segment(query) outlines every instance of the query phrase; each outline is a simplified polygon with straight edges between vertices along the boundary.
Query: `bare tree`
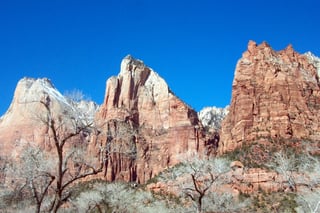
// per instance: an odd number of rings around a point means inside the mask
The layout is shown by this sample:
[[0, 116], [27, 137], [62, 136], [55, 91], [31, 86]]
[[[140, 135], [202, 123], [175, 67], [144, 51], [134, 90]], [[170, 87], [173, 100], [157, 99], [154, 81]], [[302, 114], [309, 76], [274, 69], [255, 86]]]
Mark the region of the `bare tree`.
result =
[[14, 189], [15, 193], [22, 193], [26, 191], [30, 193], [26, 193], [33, 197], [36, 204], [36, 212], [40, 212], [44, 199], [47, 194], [50, 187], [55, 179], [55, 176], [49, 172], [54, 163], [39, 147], [35, 147], [27, 143], [23, 147], [23, 151], [21, 155], [19, 160], [12, 165], [7, 168], [6, 175], [7, 182], [11, 182], [9, 184], [14, 184], [15, 188]]
[[[102, 142], [100, 149], [103, 150], [103, 154], [105, 170], [105, 176], [107, 175], [108, 169], [112, 166], [113, 162], [118, 160], [124, 158], [133, 163], [136, 159], [137, 155], [137, 146], [136, 146], [138, 134], [138, 128], [129, 123], [129, 122], [117, 120], [109, 120], [105, 125], [107, 126], [107, 130], [103, 138], [106, 138], [106, 140]], [[129, 181], [136, 181], [136, 175], [132, 174]], [[110, 172], [112, 175], [111, 179], [113, 180], [117, 179], [115, 178], [116, 172]], [[117, 172], [121, 172], [120, 170], [125, 168], [117, 167], [118, 171]]]
[[296, 186], [296, 182], [294, 176], [294, 171], [298, 170], [297, 169], [297, 163], [295, 155], [293, 155], [289, 156], [289, 155], [282, 151], [275, 153], [272, 159], [272, 161], [268, 166], [276, 170], [279, 174], [283, 175], [283, 176], [289, 187], [291, 191], [295, 191], [297, 190]]
[[212, 160], [206, 160], [198, 158], [192, 162], [188, 162], [187, 166], [191, 177], [191, 181], [186, 182], [183, 188], [185, 195], [189, 197], [193, 202], [196, 206], [197, 212], [199, 213], [203, 212], [204, 208], [204, 204], [203, 203], [205, 196], [211, 193], [212, 187], [217, 186], [221, 184], [226, 183], [228, 178], [227, 178], [226, 174], [230, 169], [228, 162], [224, 159], [220, 158], [216, 158]]
[[83, 93], [84, 92], [78, 89], [72, 89], [74, 90], [66, 91], [64, 92], [64, 96], [69, 100], [77, 102], [80, 102], [82, 100], [89, 100], [89, 98]]
[[284, 180], [288, 183], [290, 189], [296, 196], [296, 201], [299, 206], [298, 210], [301, 212], [308, 212], [315, 213], [320, 211], [320, 191], [319, 187], [320, 183], [320, 163], [318, 158], [309, 154], [309, 152], [301, 153], [299, 157], [295, 154], [289, 155], [282, 151], [274, 154], [273, 161], [269, 166], [276, 170], [279, 174], [283, 175]]
[[[180, 196], [186, 198], [188, 203], [190, 200], [194, 208], [193, 212], [195, 211], [199, 213], [206, 211], [222, 211], [223, 205], [219, 205], [222, 203], [226, 204], [231, 203], [235, 204], [234, 199], [232, 195], [228, 195], [221, 190], [221, 186], [230, 182], [230, 165], [229, 161], [223, 158], [216, 158], [207, 160], [200, 157], [196, 154], [187, 154], [184, 157], [183, 163], [169, 169], [160, 174], [159, 181], [163, 182], [174, 181]], [[232, 206], [224, 205], [227, 209]]]
[[137, 212], [141, 213], [154, 212], [184, 212], [185, 208], [176, 204], [167, 202], [167, 201], [155, 196], [150, 191], [146, 191], [140, 188], [134, 188], [129, 185], [131, 184], [125, 183], [116, 182], [110, 183], [104, 183], [95, 183], [93, 187], [90, 191], [85, 191], [81, 193], [78, 197], [73, 200], [73, 203], [77, 210], [81, 212], [88, 212], [93, 209], [99, 212], [114, 212], [133, 213]]
[[[79, 154], [77, 155], [78, 150], [81, 146], [76, 149], [71, 151], [66, 155], [67, 152], [66, 147], [68, 142], [70, 143], [75, 138], [84, 135], [91, 134], [93, 127], [93, 123], [88, 123], [75, 117], [71, 116], [68, 125], [61, 115], [55, 116], [51, 109], [51, 103], [48, 95], [45, 101], [39, 102], [45, 107], [47, 114], [41, 121], [49, 128], [50, 134], [52, 137], [55, 149], [55, 154], [57, 155], [57, 159], [56, 169], [55, 173], [50, 174], [54, 179], [55, 186], [53, 186], [55, 194], [48, 211], [57, 212], [60, 206], [68, 200], [71, 195], [67, 189], [70, 185], [79, 180], [87, 177], [93, 175], [97, 174], [102, 171], [103, 162], [100, 163], [100, 166], [96, 167], [87, 163]], [[71, 170], [70, 165], [74, 165], [76, 168], [72, 169]]]
[[319, 159], [315, 156], [310, 155], [307, 151], [306, 154], [300, 157], [298, 167], [298, 171], [300, 175], [296, 177], [301, 184], [302, 182], [305, 187], [302, 189], [297, 191], [296, 195], [296, 201], [300, 208], [304, 212], [309, 212], [313, 213], [320, 212], [320, 172], [319, 174], [320, 168], [320, 164]]
[[[20, 158], [20, 164], [15, 164], [20, 168], [16, 168], [13, 174], [18, 172], [20, 179], [12, 180], [19, 182], [20, 190], [28, 190], [36, 204], [36, 212], [44, 211], [57, 212], [61, 205], [67, 202], [71, 195], [70, 187], [76, 182], [89, 176], [95, 175], [102, 172], [103, 164], [102, 156], [92, 161], [86, 157], [86, 144], [83, 139], [97, 132], [92, 122], [88, 122], [79, 116], [74, 111], [66, 109], [60, 114], [53, 110], [53, 103], [48, 95], [40, 101], [40, 106], [44, 109], [44, 113], [38, 113], [37, 118], [43, 124], [47, 127], [47, 133], [53, 148], [50, 152], [45, 152], [34, 144], [26, 146]], [[46, 199], [46, 205], [43, 204]]]
[[296, 201], [303, 213], [304, 212], [316, 213], [320, 212], [320, 190], [318, 189], [314, 191], [305, 190], [307, 191], [300, 192], [297, 196]]

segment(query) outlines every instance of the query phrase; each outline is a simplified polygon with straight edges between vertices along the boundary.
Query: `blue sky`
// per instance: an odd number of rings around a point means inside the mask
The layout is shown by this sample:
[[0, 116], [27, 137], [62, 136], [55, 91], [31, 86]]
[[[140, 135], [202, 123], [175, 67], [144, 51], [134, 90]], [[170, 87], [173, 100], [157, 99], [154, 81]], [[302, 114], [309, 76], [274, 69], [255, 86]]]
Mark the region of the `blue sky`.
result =
[[142, 60], [160, 74], [167, 82], [176, 95], [197, 110], [205, 106], [224, 106], [230, 103], [231, 95], [231, 87], [236, 63], [246, 49], [249, 39], [259, 42], [266, 41], [276, 50], [284, 49], [290, 42], [298, 52], [303, 53], [309, 50], [320, 57], [320, 15], [319, 11], [320, 5], [318, 0], [291, 1], [269, 0], [242, 1], [230, 0], [217, 1], [211, 0], [130, 0], [81, 1], [55, 0], [50, 1], [40, 0], [0, 0], [0, 68], [1, 72], [0, 85], [1, 96], [0, 101], [0, 115], [6, 111], [13, 97], [14, 90], [18, 80], [26, 76], [36, 78], [45, 77], [50, 78], [60, 92], [76, 89], [80, 90], [99, 104], [103, 102], [106, 81], [110, 76], [118, 74], [122, 58], [129, 54]]

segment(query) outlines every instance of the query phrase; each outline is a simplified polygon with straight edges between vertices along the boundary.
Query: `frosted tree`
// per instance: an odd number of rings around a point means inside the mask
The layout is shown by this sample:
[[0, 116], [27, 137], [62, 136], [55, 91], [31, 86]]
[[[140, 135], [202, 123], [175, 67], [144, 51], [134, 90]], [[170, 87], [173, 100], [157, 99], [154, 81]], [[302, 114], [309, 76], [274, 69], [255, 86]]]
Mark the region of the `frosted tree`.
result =
[[301, 175], [297, 177], [299, 182], [306, 186], [301, 190], [297, 191], [296, 201], [299, 206], [299, 209], [303, 212], [308, 212], [315, 213], [320, 212], [320, 188], [319, 190], [320, 184], [320, 163], [318, 158], [309, 154], [309, 151], [299, 159], [298, 171]]
[[230, 163], [225, 158], [216, 158], [207, 160], [203, 159], [196, 155], [185, 157], [189, 160], [185, 160], [180, 164], [164, 172], [159, 176], [159, 180], [163, 182], [174, 181], [177, 186], [177, 189], [180, 197], [185, 197], [186, 201], [191, 201], [193, 208], [192, 212], [198, 212], [198, 213], [214, 211], [229, 211], [242, 208], [247, 202], [241, 206], [236, 203], [233, 196], [228, 193], [221, 192], [221, 186], [230, 182]]
[[41, 104], [46, 108], [46, 116], [41, 119], [44, 124], [49, 128], [50, 134], [52, 137], [55, 149], [55, 154], [57, 158], [55, 173], [51, 174], [55, 179], [53, 187], [55, 194], [50, 206], [49, 207], [49, 211], [56, 212], [63, 203], [67, 202], [71, 194], [67, 189], [74, 182], [92, 175], [102, 172], [103, 162], [101, 161], [99, 166], [89, 163], [84, 158], [84, 153], [81, 153], [81, 144], [74, 149], [68, 149], [67, 144], [72, 142], [73, 139], [77, 139], [79, 137], [88, 135], [94, 131], [93, 123], [89, 123], [84, 120], [80, 119], [75, 116], [71, 116], [68, 124], [61, 116], [64, 115], [54, 115], [51, 109], [51, 103], [48, 95], [45, 101], [41, 101]]
[[206, 208], [207, 203], [204, 203], [205, 199], [211, 192], [212, 188], [217, 187], [222, 184], [228, 182], [228, 178], [226, 174], [230, 168], [226, 159], [216, 158], [210, 161], [198, 158], [192, 162], [187, 163], [187, 167], [188, 171], [191, 177], [191, 181], [185, 182], [183, 186], [183, 191], [185, 195], [191, 199], [196, 207], [197, 212], [200, 213]]
[[[53, 212], [57, 212], [61, 205], [67, 202], [71, 196], [71, 192], [70, 188], [75, 182], [90, 176], [95, 175], [102, 172], [103, 162], [102, 152], [98, 159], [89, 159], [86, 156], [86, 145], [83, 139], [98, 132], [92, 122], [87, 121], [76, 114], [71, 110], [66, 109], [60, 114], [53, 110], [53, 104], [49, 96], [45, 96], [40, 102], [40, 106], [44, 109], [44, 113], [35, 114], [37, 120], [46, 126], [50, 142], [53, 148], [50, 152], [45, 152], [34, 144], [28, 148], [24, 149], [22, 156], [20, 158], [20, 164], [16, 164], [12, 175], [10, 176], [8, 171], [7, 179], [19, 182], [20, 190], [28, 190], [28, 193], [34, 198], [36, 205], [36, 212], [46, 211]], [[13, 174], [19, 171], [19, 176]]]
[[[296, 196], [296, 201], [299, 206], [299, 212], [311, 212], [313, 213], [320, 212], [320, 188], [319, 190], [320, 182], [320, 163], [318, 158], [309, 154], [309, 152], [301, 153], [299, 157], [295, 154], [289, 155], [282, 151], [274, 154], [273, 161], [269, 166], [274, 169], [280, 174], [281, 174], [291, 190]], [[298, 191], [298, 186], [300, 187]]]
[[9, 184], [14, 184], [15, 187], [12, 191], [15, 193], [25, 193], [29, 194], [33, 197], [36, 204], [36, 212], [40, 212], [45, 198], [51, 186], [55, 179], [55, 176], [49, 172], [54, 164], [54, 163], [39, 147], [35, 147], [29, 144], [27, 144], [23, 147], [23, 151], [18, 162], [11, 163], [13, 164], [7, 168], [6, 173], [6, 181], [11, 183]]
[[76, 208], [77, 212], [88, 212], [92, 210], [100, 212], [118, 212], [133, 213], [137, 212], [141, 213], [158, 212], [165, 212], [169, 213], [180, 212], [185, 212], [181, 206], [175, 205], [171, 203], [170, 204], [163, 200], [156, 198], [150, 191], [146, 191], [142, 189], [136, 188], [132, 188], [128, 183], [113, 182], [115, 183], [96, 183], [93, 188], [88, 191], [83, 192], [76, 198], [72, 202]]
[[297, 169], [297, 163], [295, 155], [289, 155], [282, 151], [275, 153], [270, 164], [268, 164], [268, 166], [275, 170], [284, 177], [284, 179], [287, 183], [291, 191], [296, 191], [296, 182], [294, 176], [294, 171], [298, 170]]
[[72, 89], [74, 90], [66, 91], [64, 92], [64, 96], [69, 100], [76, 102], [80, 102], [82, 100], [89, 100], [89, 98], [87, 98], [87, 96], [83, 93], [84, 92], [78, 89]]
[[299, 206], [299, 212], [312, 213], [319, 213], [320, 211], [320, 190], [318, 189], [314, 191], [312, 191], [306, 190], [302, 192], [300, 192], [296, 198], [296, 201]]

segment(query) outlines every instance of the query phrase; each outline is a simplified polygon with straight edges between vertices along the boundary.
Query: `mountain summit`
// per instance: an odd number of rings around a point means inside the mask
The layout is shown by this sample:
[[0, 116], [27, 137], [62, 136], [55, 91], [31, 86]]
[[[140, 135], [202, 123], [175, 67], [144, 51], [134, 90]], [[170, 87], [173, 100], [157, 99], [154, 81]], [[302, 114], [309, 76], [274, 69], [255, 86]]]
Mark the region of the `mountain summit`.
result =
[[[108, 180], [123, 179], [129, 181], [133, 181], [144, 182], [166, 168], [174, 165], [181, 161], [182, 157], [189, 152], [203, 152], [206, 143], [204, 134], [196, 112], [172, 93], [167, 84], [157, 73], [147, 66], [140, 60], [135, 59], [131, 56], [126, 56], [121, 63], [121, 69], [118, 76], [111, 77], [107, 80], [105, 100], [96, 116], [96, 120], [102, 127], [102, 131], [100, 143], [104, 146], [110, 147], [110, 153], [106, 167], [106, 177]], [[124, 152], [123, 150], [130, 150], [130, 152]]]
[[242, 58], [238, 61], [232, 86], [232, 100], [230, 105], [229, 112], [222, 124], [221, 139], [223, 145], [219, 150], [223, 152], [240, 147], [244, 144], [259, 140], [265, 139], [279, 143], [283, 140], [292, 140], [309, 139], [312, 141], [319, 141], [320, 121], [320, 85], [317, 67], [317, 63], [318, 59], [310, 54], [303, 55], [296, 52], [291, 45], [280, 51], [274, 51], [265, 41], [258, 46], [254, 41], [250, 41], [248, 45], [248, 50], [244, 52]]
[[0, 156], [10, 154], [15, 151], [20, 147], [20, 144], [27, 143], [38, 144], [45, 149], [49, 147], [48, 129], [43, 120], [47, 112], [43, 104], [50, 104], [52, 114], [59, 115], [65, 115], [61, 118], [67, 123], [73, 118], [82, 119], [87, 119], [92, 120], [97, 109], [97, 105], [91, 101], [85, 101], [75, 102], [62, 95], [54, 86], [50, 80], [46, 78], [37, 79], [31, 78], [23, 78], [18, 82], [15, 90], [13, 99], [9, 108], [5, 114], [0, 118]]

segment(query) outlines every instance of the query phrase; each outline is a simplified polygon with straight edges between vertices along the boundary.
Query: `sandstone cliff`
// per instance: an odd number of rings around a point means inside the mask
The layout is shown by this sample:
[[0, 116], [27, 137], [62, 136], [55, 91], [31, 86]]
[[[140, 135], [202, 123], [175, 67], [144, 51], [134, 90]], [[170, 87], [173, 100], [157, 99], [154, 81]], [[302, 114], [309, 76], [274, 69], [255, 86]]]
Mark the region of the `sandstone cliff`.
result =
[[177, 164], [187, 152], [199, 152], [203, 153], [205, 150], [205, 136], [196, 112], [173, 94], [164, 80], [155, 72], [141, 61], [128, 56], [121, 61], [121, 70], [118, 76], [107, 79], [106, 92], [104, 102], [96, 116], [96, 120], [101, 129], [97, 146], [102, 146], [106, 151], [105, 177], [109, 180], [113, 180], [122, 179], [128, 181], [136, 181], [142, 183], [151, 178], [166, 168]]
[[84, 120], [92, 118], [98, 106], [92, 102], [86, 102], [82, 101], [78, 103], [73, 102], [64, 97], [54, 86], [49, 79], [43, 78], [44, 79], [23, 78], [17, 84], [12, 102], [5, 115], [0, 118], [0, 156], [17, 155], [18, 157], [25, 144], [31, 144], [38, 145], [43, 149], [48, 150], [52, 149], [51, 138], [49, 134], [49, 130], [44, 120], [48, 113], [42, 103], [50, 104], [50, 109], [52, 114], [58, 122], [58, 118], [63, 123], [65, 123], [64, 127], [68, 128], [68, 124], [71, 129], [73, 120]]
[[238, 61], [232, 86], [232, 100], [230, 105], [229, 112], [222, 124], [221, 137], [222, 144], [219, 148], [221, 152], [232, 150], [243, 145], [263, 138], [274, 142], [305, 139], [315, 141], [320, 141], [319, 127], [320, 97], [319, 77], [317, 72], [318, 60], [310, 54], [302, 55], [298, 53], [289, 45], [286, 49], [279, 51], [275, 51], [265, 42], [259, 45], [251, 40], [248, 45], [248, 50], [244, 52], [242, 58]]

